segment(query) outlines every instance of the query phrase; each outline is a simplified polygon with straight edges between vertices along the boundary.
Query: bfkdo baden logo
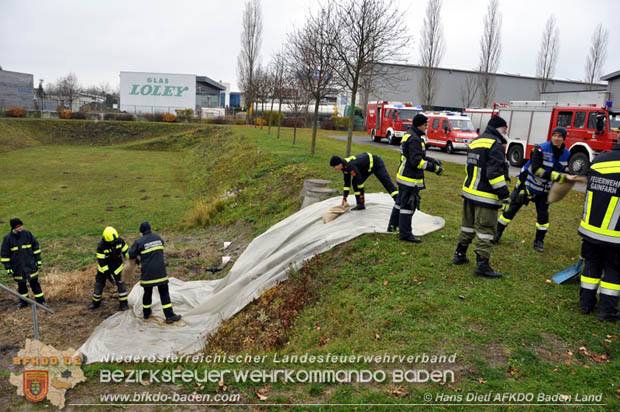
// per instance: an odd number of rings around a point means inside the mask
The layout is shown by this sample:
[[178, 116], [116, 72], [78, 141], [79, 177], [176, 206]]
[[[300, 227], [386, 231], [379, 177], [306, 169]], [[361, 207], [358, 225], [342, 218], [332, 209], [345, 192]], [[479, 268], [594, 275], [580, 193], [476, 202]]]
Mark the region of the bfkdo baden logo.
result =
[[34, 402], [38, 402], [44, 400], [48, 393], [49, 385], [49, 378], [47, 370], [31, 370], [23, 372], [23, 389], [26, 399]]

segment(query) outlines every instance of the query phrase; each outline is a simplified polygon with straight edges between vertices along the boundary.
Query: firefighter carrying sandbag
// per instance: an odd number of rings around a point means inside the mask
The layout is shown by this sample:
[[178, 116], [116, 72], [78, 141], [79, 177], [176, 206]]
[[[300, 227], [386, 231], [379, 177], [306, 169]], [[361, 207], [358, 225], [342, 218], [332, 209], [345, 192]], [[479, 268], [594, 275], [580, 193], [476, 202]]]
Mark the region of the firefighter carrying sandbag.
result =
[[112, 227], [109, 226], [104, 229], [101, 240], [98, 245], [96, 255], [98, 264], [92, 301], [87, 308], [93, 310], [100, 306], [102, 299], [102, 293], [107, 279], [112, 283], [117, 285], [120, 305], [120, 311], [128, 310], [128, 305], [127, 301], [128, 295], [126, 284], [121, 280], [121, 276], [124, 265], [123, 258], [127, 259], [129, 247], [123, 239], [119, 237], [118, 232]]

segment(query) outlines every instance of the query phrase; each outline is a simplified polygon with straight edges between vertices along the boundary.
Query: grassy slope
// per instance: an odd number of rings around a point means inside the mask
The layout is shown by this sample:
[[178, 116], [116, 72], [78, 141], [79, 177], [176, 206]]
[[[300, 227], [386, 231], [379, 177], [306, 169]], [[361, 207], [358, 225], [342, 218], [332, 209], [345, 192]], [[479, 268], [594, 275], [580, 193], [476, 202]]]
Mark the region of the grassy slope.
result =
[[[617, 377], [619, 371], [617, 325], [601, 324], [592, 317], [579, 315], [577, 307], [578, 282], [560, 286], [546, 282], [552, 274], [574, 263], [579, 253], [579, 239], [576, 233], [583, 194], [571, 193], [566, 201], [551, 206], [551, 227], [544, 256], [531, 250], [535, 219], [534, 207], [524, 208], [513, 222], [495, 252], [492, 263], [507, 276], [499, 282], [472, 278], [473, 264], [455, 268], [449, 264], [460, 225], [462, 166], [447, 164], [445, 176], [427, 176], [428, 189], [422, 193], [422, 210], [446, 218], [446, 228], [425, 237], [421, 245], [405, 245], [388, 235], [367, 235], [338, 247], [310, 265], [318, 266], [316, 302], [301, 313], [286, 346], [277, 353], [416, 354], [458, 353], [455, 385], [404, 385], [397, 390], [408, 395], [395, 400], [394, 385], [272, 385], [270, 400], [346, 403], [421, 402], [424, 391], [455, 393], [499, 391], [562, 393], [604, 393], [604, 402], [618, 408]], [[117, 199], [141, 205], [134, 182], [149, 183], [148, 192], [164, 189], [172, 195], [182, 188], [181, 179], [170, 176], [187, 172], [187, 198], [154, 198], [148, 213], [165, 226], [191, 223], [227, 225], [246, 224], [257, 234], [296, 210], [301, 202], [296, 196], [305, 177], [331, 178], [339, 189], [341, 176], [326, 166], [330, 155], [344, 151], [344, 143], [320, 137], [316, 156], [308, 157], [309, 131], [301, 131], [296, 147], [291, 145], [292, 131], [285, 129], [280, 141], [256, 128], [230, 127], [211, 132], [208, 139], [191, 138], [198, 148], [183, 155], [167, 152], [148, 153], [148, 161], [123, 169], [125, 186]], [[32, 149], [1, 157], [3, 174], [35, 155], [38, 172], [23, 179], [18, 173], [3, 182], [11, 185], [9, 201], [0, 206], [1, 218], [29, 208], [12, 208], [10, 199], [23, 198], [23, 186], [34, 184], [48, 172], [41, 166], [52, 158], [72, 168], [66, 176], [60, 171], [33, 192], [43, 211], [49, 197], [64, 190], [74, 192], [44, 218], [36, 213], [26, 219], [40, 226], [40, 236], [67, 236], [71, 233], [98, 233], [107, 205], [117, 206], [115, 202], [101, 202], [97, 193], [89, 193], [88, 219], [64, 211], [94, 176], [98, 185], [104, 185], [107, 167], [102, 158], [113, 159], [115, 165], [134, 162], [136, 145], [123, 147], [95, 148]], [[116, 209], [110, 214], [131, 231], [140, 217], [130, 214], [131, 209]], [[372, 148], [385, 160], [391, 174], [398, 163], [396, 151]], [[598, 363], [579, 351], [584, 346], [588, 353], [605, 354], [611, 362]], [[368, 192], [383, 190], [373, 177], [367, 184]], [[252, 386], [234, 385], [254, 401]], [[161, 148], [167, 144], [158, 139], [142, 147]], [[353, 154], [368, 150], [366, 146], [353, 145]], [[64, 179], [74, 179], [65, 189], [57, 188]], [[89, 158], [88, 164], [78, 168], [79, 159]], [[175, 145], [184, 146], [183, 138], [176, 138]], [[403, 365], [429, 369], [432, 365]], [[227, 192], [237, 193], [228, 199], [221, 196]], [[91, 376], [98, 367], [85, 368]], [[149, 174], [157, 179], [136, 179]], [[257, 351], [251, 346], [239, 350]], [[387, 363], [387, 369], [401, 366]], [[192, 165], [184, 169], [179, 163]]]
[[[446, 228], [426, 237], [421, 246], [404, 245], [391, 236], [383, 235], [366, 236], [341, 246], [326, 254], [319, 276], [323, 285], [317, 292], [319, 302], [302, 313], [284, 353], [377, 353], [416, 354], [457, 353], [457, 381], [449, 390], [437, 385], [410, 385], [407, 402], [419, 402], [424, 391], [505, 391], [557, 393], [605, 393], [605, 402], [617, 405], [618, 400], [614, 378], [618, 371], [617, 325], [602, 324], [592, 317], [579, 315], [577, 305], [578, 284], [574, 282], [561, 287], [547, 282], [552, 274], [574, 263], [579, 254], [579, 238], [577, 232], [583, 194], [571, 193], [566, 201], [551, 206], [551, 230], [546, 242], [547, 252], [541, 256], [531, 249], [535, 226], [535, 211], [533, 207], [524, 208], [514, 221], [496, 250], [493, 260], [495, 267], [506, 274], [505, 280], [495, 282], [472, 278], [473, 264], [456, 268], [450, 264], [460, 225], [462, 166], [449, 164], [445, 176], [427, 176], [428, 188], [422, 195], [422, 210], [446, 218]], [[327, 167], [327, 160], [332, 153], [342, 153], [344, 144], [330, 139], [320, 139], [317, 157], [307, 157], [308, 137], [303, 135], [297, 147], [290, 146], [290, 131], [279, 141], [255, 129], [235, 129], [279, 159], [287, 159], [313, 172], [309, 176], [333, 179], [335, 188], [340, 187], [340, 177]], [[368, 391], [366, 387], [335, 386], [326, 388], [330, 393], [324, 400], [347, 403], [394, 402], [387, 389]], [[385, 159], [390, 171], [395, 171], [398, 159], [397, 152], [384, 149], [372, 149]], [[588, 353], [604, 354], [611, 359], [610, 363], [597, 363], [579, 351], [584, 346]], [[368, 191], [383, 190], [375, 179], [370, 179]], [[354, 146], [353, 153], [365, 152], [367, 146]], [[294, 390], [282, 387], [277, 389], [289, 394]], [[224, 210], [218, 219], [224, 219], [230, 213]]]
[[197, 129], [198, 125], [116, 121], [62, 120], [38, 119], [0, 118], [0, 153], [28, 147], [43, 145], [60, 145], [64, 144], [79, 145], [106, 145], [128, 142]]

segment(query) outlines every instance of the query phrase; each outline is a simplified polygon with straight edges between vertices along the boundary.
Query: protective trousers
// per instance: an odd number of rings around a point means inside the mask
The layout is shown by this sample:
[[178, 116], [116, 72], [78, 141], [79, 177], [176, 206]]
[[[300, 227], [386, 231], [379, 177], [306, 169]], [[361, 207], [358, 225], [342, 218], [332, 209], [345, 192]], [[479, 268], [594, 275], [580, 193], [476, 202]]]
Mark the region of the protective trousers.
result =
[[464, 246], [468, 246], [476, 238], [474, 246], [475, 253], [487, 259], [490, 259], [493, 245], [492, 241], [495, 235], [498, 210], [475, 205], [467, 199], [464, 198], [462, 220], [462, 225], [458, 240], [458, 243]]
[[17, 282], [17, 290], [19, 294], [25, 297], [28, 297], [28, 290], [27, 283], [29, 283], [35, 299], [37, 302], [42, 304], [45, 303], [45, 298], [42, 289], [38, 280], [38, 276], [31, 277], [27, 275], [28, 280], [23, 279]]
[[[170, 317], [174, 314], [169, 293], [169, 288], [168, 283], [157, 286], [160, 297], [161, 302], [163, 311], [166, 318]], [[142, 285], [144, 289], [143, 300], [143, 312], [146, 318], [151, 314], [152, 296], [153, 286], [148, 286]]]
[[618, 312], [618, 301], [620, 294], [620, 248], [591, 243], [584, 239], [582, 245], [582, 249], [581, 254], [585, 262], [583, 272], [581, 276], [580, 303], [581, 309], [583, 313], [590, 313], [596, 304], [596, 293], [600, 285], [599, 317], [609, 315], [615, 316]]
[[412, 219], [414, 212], [420, 208], [420, 202], [419, 189], [416, 187], [411, 187], [399, 184], [399, 191], [395, 208], [399, 208], [399, 216], [398, 220], [399, 234], [399, 239], [406, 239], [413, 236], [412, 229]]
[[393, 183], [389, 174], [382, 159], [378, 157], [374, 157], [374, 165], [372, 171], [388, 193], [394, 198], [398, 194], [398, 190]]
[[548, 193], [537, 194], [530, 198], [524, 193], [512, 200], [507, 211], [504, 212], [499, 216], [497, 229], [501, 232], [503, 232], [509, 223], [510, 223], [521, 207], [528, 204], [530, 200], [535, 203], [537, 213], [536, 230], [536, 240], [543, 240], [549, 228], [549, 214]]
[[[106, 283], [107, 277], [104, 273], [98, 271], [96, 276], [93, 295], [92, 299], [95, 305], [95, 306], [99, 306], [101, 302], [102, 298], [102, 294]], [[127, 301], [128, 296], [127, 287], [125, 283], [121, 279], [121, 273], [113, 275], [118, 291], [119, 302]]]

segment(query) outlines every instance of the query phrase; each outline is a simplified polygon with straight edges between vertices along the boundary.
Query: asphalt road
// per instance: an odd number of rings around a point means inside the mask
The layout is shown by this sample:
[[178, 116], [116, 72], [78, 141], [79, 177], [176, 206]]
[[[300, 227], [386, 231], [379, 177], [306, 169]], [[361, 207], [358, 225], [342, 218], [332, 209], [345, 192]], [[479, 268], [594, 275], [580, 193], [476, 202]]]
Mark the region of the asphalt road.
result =
[[[465, 165], [467, 160], [466, 151], [458, 151], [452, 154], [448, 154], [442, 151], [438, 148], [432, 147], [427, 150], [427, 153], [432, 157], [443, 161]], [[353, 136], [353, 141], [356, 143], [379, 147], [386, 148], [398, 151], [400, 147], [397, 145], [389, 145], [386, 139], [384, 139], [379, 143], [372, 141], [369, 136], [365, 137]], [[510, 176], [514, 177], [518, 175], [520, 169], [515, 167], [510, 166], [509, 171]], [[581, 192], [585, 192], [585, 184], [577, 183], [573, 189]], [[346, 141], [347, 137], [346, 135], [329, 135], [329, 137], [340, 140]]]

